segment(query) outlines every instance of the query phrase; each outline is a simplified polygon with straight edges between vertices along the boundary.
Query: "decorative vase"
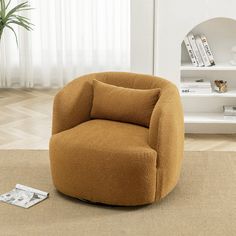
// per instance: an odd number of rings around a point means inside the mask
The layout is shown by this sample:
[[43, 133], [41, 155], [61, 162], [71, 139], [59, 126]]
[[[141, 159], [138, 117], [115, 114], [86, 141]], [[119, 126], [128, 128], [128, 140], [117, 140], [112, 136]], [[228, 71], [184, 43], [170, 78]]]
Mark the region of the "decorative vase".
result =
[[215, 91], [217, 91], [219, 93], [223, 93], [227, 92], [227, 81], [220, 80], [216, 80], [214, 81], [215, 85]]

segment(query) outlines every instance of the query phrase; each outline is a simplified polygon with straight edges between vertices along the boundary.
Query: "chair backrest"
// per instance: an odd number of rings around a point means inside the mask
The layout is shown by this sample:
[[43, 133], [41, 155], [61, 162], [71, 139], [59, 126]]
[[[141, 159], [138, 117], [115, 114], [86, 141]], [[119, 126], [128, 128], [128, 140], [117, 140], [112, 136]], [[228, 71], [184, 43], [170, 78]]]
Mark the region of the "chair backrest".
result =
[[[55, 134], [60, 132], [71, 128], [83, 122], [87, 121], [91, 119], [91, 112], [93, 100], [93, 80], [95, 79], [105, 83], [127, 88], [144, 89], [148, 89], [159, 88], [161, 89], [159, 98], [157, 103], [161, 103], [162, 100], [166, 101], [165, 97], [167, 96], [167, 100], [174, 93], [178, 93], [176, 86], [167, 80], [161, 78], [148, 75], [139, 74], [124, 72], [104, 72], [100, 73], [95, 73], [82, 76], [72, 81], [63, 88], [56, 96], [54, 100], [53, 119], [53, 126], [52, 133]], [[173, 95], [174, 99], [177, 97]]]
[[88, 76], [91, 80], [96, 79], [100, 81], [105, 83], [128, 88], [141, 89], [146, 89], [159, 88], [163, 89], [167, 86], [174, 86], [170, 81], [157, 77], [148, 75], [138, 74], [126, 72], [106, 72], [102, 73], [97, 73], [89, 75]]

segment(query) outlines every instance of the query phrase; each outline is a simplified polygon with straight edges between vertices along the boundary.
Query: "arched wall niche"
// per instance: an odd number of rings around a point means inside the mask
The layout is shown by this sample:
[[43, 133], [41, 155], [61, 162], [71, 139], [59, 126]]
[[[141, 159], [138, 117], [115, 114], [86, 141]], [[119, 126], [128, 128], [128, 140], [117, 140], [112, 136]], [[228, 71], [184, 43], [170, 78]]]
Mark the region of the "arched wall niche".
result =
[[[232, 58], [231, 48], [236, 45], [236, 20], [232, 18], [222, 17], [215, 17], [202, 22], [194, 27], [184, 34], [182, 39], [183, 40], [186, 35], [191, 32], [195, 35], [205, 34], [208, 40], [208, 41], [213, 53], [216, 63], [226, 64], [229, 63]], [[182, 40], [181, 46], [181, 64], [186, 63], [191, 63], [185, 46]]]
[[180, 74], [181, 52], [181, 44], [185, 35], [193, 29], [197, 28], [198, 25], [208, 21], [209, 20], [213, 22], [215, 19], [226, 18], [230, 20], [236, 20], [236, 0], [229, 0], [226, 5], [225, 1], [217, 0], [211, 1], [207, 0], [197, 0], [199, 1], [189, 0], [176, 1], [170, 0], [158, 0], [156, 6], [155, 42], [155, 47], [154, 74], [169, 79], [179, 87], [180, 85]]
[[[236, 133], [236, 121], [228, 120], [224, 118], [222, 107], [225, 105], [236, 105], [236, 67], [228, 65], [219, 65], [222, 63], [228, 63], [231, 58], [231, 47], [236, 44], [236, 26], [235, 22], [236, 18], [236, 0], [223, 1], [219, 0], [184, 0], [180, 1], [166, 0], [158, 0], [156, 5], [155, 44], [155, 58], [154, 63], [155, 75], [166, 78], [174, 83], [179, 89], [183, 78], [195, 77], [196, 78], [202, 77], [213, 81], [217, 79], [224, 79], [228, 81], [230, 93], [217, 95], [218, 94], [210, 94], [202, 96], [182, 96], [185, 113], [185, 122], [186, 132], [191, 133]], [[181, 45], [186, 34], [192, 30], [194, 34], [201, 33], [205, 34], [208, 40], [217, 64], [219, 64], [213, 67], [198, 68], [191, 65], [190, 59], [184, 46], [181, 51]], [[181, 66], [181, 61], [188, 61], [190, 66]]]
[[[222, 80], [227, 81], [228, 87], [228, 91], [224, 94], [220, 94], [214, 91], [203, 94], [201, 92], [196, 94], [182, 94], [182, 99], [185, 115], [185, 129], [187, 133], [236, 133], [236, 120], [232, 117], [225, 117], [223, 111], [224, 106], [236, 106], [236, 66], [231, 65], [230, 61], [232, 60], [232, 47], [236, 45], [236, 20], [231, 18], [223, 17], [215, 17], [202, 22], [184, 33], [180, 43], [179, 54], [179, 63], [180, 81], [194, 81], [197, 79], [203, 79], [206, 81], [210, 81], [213, 86], [215, 80]], [[199, 67], [193, 66], [189, 57], [187, 50], [183, 41], [184, 37], [191, 32], [196, 36], [203, 34], [206, 36], [214, 57], [215, 65], [210, 67]]]

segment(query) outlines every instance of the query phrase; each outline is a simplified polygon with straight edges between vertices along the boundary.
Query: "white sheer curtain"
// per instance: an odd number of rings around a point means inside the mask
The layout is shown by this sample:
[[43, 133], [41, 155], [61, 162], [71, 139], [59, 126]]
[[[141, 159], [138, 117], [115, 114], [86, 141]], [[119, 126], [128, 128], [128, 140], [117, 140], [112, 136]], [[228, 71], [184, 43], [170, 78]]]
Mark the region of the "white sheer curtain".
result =
[[[0, 87], [60, 87], [77, 76], [82, 74], [99, 71], [127, 71], [130, 67], [130, 0], [30, 0], [30, 5], [35, 9], [27, 13], [32, 22], [35, 26], [33, 32], [28, 32], [22, 29], [16, 28], [19, 38], [19, 48], [17, 48], [13, 34], [6, 29], [3, 34], [3, 39], [0, 46]], [[12, 0], [12, 5], [23, 1]]]

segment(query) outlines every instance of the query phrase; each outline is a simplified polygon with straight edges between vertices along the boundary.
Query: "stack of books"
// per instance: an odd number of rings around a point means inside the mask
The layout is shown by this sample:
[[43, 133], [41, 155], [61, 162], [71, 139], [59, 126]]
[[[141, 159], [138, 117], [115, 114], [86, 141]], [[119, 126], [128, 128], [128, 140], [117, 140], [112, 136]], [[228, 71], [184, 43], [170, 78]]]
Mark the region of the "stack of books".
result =
[[236, 117], [236, 106], [223, 106], [224, 116], [232, 116]]
[[184, 38], [184, 42], [188, 52], [190, 58], [193, 65], [198, 67], [209, 66], [215, 65], [215, 61], [211, 50], [206, 37], [205, 35], [199, 35], [193, 36], [195, 35], [191, 32]]
[[208, 81], [201, 80], [200, 82], [198, 81], [185, 81], [181, 82], [181, 92], [185, 94], [191, 94], [189, 93], [196, 94], [207, 94], [212, 93], [212, 88], [211, 83], [212, 82]]

